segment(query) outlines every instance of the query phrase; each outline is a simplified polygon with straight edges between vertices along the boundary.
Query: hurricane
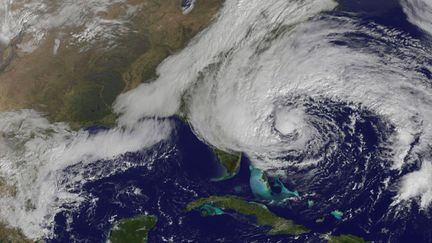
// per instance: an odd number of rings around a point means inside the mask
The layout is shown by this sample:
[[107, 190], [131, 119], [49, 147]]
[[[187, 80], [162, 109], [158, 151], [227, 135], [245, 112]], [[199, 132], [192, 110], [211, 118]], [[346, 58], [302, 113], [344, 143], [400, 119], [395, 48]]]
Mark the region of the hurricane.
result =
[[[392, 150], [381, 159], [391, 161], [391, 169], [402, 170], [405, 165], [416, 163], [425, 164], [424, 168], [429, 168], [431, 137], [430, 126], [432, 117], [430, 75], [431, 64], [430, 47], [427, 43], [413, 38], [401, 31], [372, 23], [365, 25], [354, 15], [347, 14], [336, 16], [327, 14], [337, 6], [333, 1], [270, 1], [266, 3], [250, 1], [229, 1], [217, 21], [183, 51], [165, 61], [158, 69], [159, 78], [153, 83], [140, 86], [135, 90], [120, 96], [115, 107], [128, 121], [143, 116], [170, 116], [176, 112], [182, 100], [188, 104], [188, 113], [192, 127], [203, 140], [222, 149], [245, 152], [259, 168], [275, 170], [296, 162], [296, 158], [300, 156], [310, 163], [318, 163], [327, 152], [336, 153], [341, 144], [333, 142], [346, 136], [347, 132], [335, 120], [339, 110], [331, 108], [333, 104], [359, 112], [364, 110], [376, 116], [388, 129], [384, 131], [377, 127], [378, 132], [384, 132], [386, 139], [383, 144]], [[410, 183], [408, 174], [403, 181], [400, 195], [395, 200], [421, 199], [423, 208], [429, 206], [430, 190], [422, 183]], [[350, 123], [355, 126], [362, 114], [353, 114]], [[159, 102], [150, 107], [142, 106], [150, 100]], [[410, 8], [422, 7], [414, 1]], [[280, 160], [285, 157], [294, 158], [291, 160]], [[229, 24], [232, 28], [224, 28]]]
[[[340, 4], [331, 0], [266, 0], [227, 0], [215, 20], [183, 49], [170, 56], [159, 65], [155, 79], [120, 95], [112, 107], [118, 115], [117, 126], [101, 133], [93, 134], [86, 130], [72, 131], [65, 123], [50, 123], [39, 113], [29, 110], [0, 113], [0, 150], [5, 152], [0, 158], [1, 172], [14, 180], [19, 189], [16, 196], [0, 200], [8, 207], [0, 209], [0, 216], [12, 225], [21, 227], [28, 236], [39, 235], [41, 220], [33, 220], [34, 228], [27, 225], [25, 203], [30, 197], [38, 210], [33, 211], [32, 218], [52, 217], [63, 202], [79, 202], [80, 198], [66, 193], [61, 186], [56, 186], [56, 173], [79, 163], [115, 158], [124, 153], [149, 147], [169, 137], [172, 130], [171, 117], [184, 113], [195, 134], [205, 143], [227, 152], [241, 152], [258, 168], [271, 175], [291, 180], [300, 191], [306, 192], [304, 197], [317, 194], [321, 201], [331, 200], [340, 205], [348, 201], [355, 206], [364, 195], [364, 191], [370, 192], [362, 205], [371, 215], [378, 210], [383, 200], [390, 200], [390, 209], [378, 222], [394, 222], [393, 218], [404, 217], [404, 210], [415, 210], [417, 204], [420, 211], [427, 213], [432, 202], [432, 47], [429, 41], [432, 36], [432, 6], [428, 0], [402, 0], [401, 5], [409, 21], [427, 37], [418, 38], [402, 30], [371, 21], [367, 22], [357, 14], [348, 12], [335, 12]], [[1, 28], [0, 40], [11, 40], [13, 23]], [[349, 219], [362, 214], [353, 207], [348, 210]], [[29, 19], [36, 23], [33, 28], [45, 29], [37, 19]], [[13, 199], [21, 198], [19, 207], [13, 206]], [[49, 191], [49, 196], [37, 196], [42, 191]], [[327, 190], [317, 189], [322, 184], [329, 185]], [[33, 178], [30, 182], [20, 177], [29, 176]], [[95, 146], [104, 148], [93, 152]]]

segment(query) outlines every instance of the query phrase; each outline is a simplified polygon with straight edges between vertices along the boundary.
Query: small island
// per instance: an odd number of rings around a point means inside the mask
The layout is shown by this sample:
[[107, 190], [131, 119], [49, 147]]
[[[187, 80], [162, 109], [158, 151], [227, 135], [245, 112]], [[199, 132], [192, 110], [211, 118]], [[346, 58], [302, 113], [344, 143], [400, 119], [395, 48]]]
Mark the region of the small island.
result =
[[143, 243], [147, 242], [148, 238], [148, 234], [152, 228], [156, 225], [157, 221], [157, 217], [152, 215], [139, 215], [132, 218], [123, 219], [115, 223], [110, 233], [109, 240], [108, 242], [114, 243], [133, 242], [139, 243]]
[[267, 234], [271, 234], [274, 235], [278, 234], [299, 235], [310, 231], [304, 226], [296, 224], [291, 220], [285, 219], [274, 214], [268, 209], [265, 205], [253, 202], [249, 202], [237, 197], [233, 196], [211, 196], [207, 198], [202, 198], [192, 202], [187, 205], [186, 210], [188, 212], [196, 209], [200, 209], [204, 205], [212, 205], [212, 207], [216, 207], [222, 210], [231, 210], [235, 212], [243, 215], [254, 216], [258, 224], [271, 227], [271, 229], [267, 231]]
[[339, 210], [335, 210], [330, 213], [334, 218], [338, 220], [342, 220], [343, 216], [343, 212]]

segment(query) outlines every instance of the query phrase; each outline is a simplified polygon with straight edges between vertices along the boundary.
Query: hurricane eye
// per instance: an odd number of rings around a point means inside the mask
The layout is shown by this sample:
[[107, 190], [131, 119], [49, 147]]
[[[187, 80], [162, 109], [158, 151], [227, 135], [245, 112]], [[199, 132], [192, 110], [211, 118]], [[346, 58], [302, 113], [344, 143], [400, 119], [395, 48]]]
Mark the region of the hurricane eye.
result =
[[301, 132], [301, 130], [305, 127], [307, 123], [305, 119], [306, 114], [302, 107], [293, 107], [295, 108], [287, 107], [283, 107], [276, 110], [275, 114], [274, 127], [280, 134], [285, 135], [295, 135]]

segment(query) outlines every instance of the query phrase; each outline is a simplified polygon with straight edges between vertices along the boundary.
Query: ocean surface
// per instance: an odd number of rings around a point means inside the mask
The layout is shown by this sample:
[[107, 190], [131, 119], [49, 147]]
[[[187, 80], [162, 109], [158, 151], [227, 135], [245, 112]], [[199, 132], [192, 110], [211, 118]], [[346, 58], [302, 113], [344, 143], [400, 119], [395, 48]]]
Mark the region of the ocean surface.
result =
[[[158, 216], [158, 222], [149, 235], [149, 242], [321, 242], [321, 234], [354, 234], [369, 241], [384, 242], [432, 242], [432, 216], [414, 199], [402, 205], [394, 203], [400, 192], [397, 184], [407, 175], [422, 168], [423, 148], [428, 147], [429, 125], [428, 100], [419, 96], [422, 90], [400, 87], [386, 78], [421, 78], [425, 87], [431, 87], [432, 72], [429, 68], [432, 63], [428, 56], [420, 60], [413, 50], [421, 53], [431, 47], [430, 36], [408, 20], [399, 1], [392, 0], [372, 1], [340, 0], [338, 8], [313, 16], [311, 23], [302, 24], [292, 36], [288, 36], [289, 30], [275, 29], [284, 33], [268, 42], [270, 46], [261, 53], [248, 54], [247, 47], [227, 42], [226, 46], [233, 48], [232, 61], [268, 54], [268, 49], [280, 54], [281, 62], [292, 56], [298, 57], [300, 65], [280, 71], [281, 78], [270, 82], [250, 83], [247, 74], [263, 75], [258, 68], [238, 75], [238, 66], [210, 64], [201, 72], [206, 79], [191, 94], [191, 124], [185, 124], [177, 118], [162, 118], [173, 123], [174, 130], [170, 138], [138, 152], [127, 153], [113, 160], [101, 160], [91, 163], [80, 163], [69, 166], [57, 176], [57, 182], [69, 192], [80, 196], [80, 203], [63, 204], [55, 217], [54, 232], [47, 242], [105, 242], [113, 222], [139, 214], [150, 214]], [[277, 215], [291, 219], [310, 228], [313, 232], [299, 236], [270, 236], [265, 234], [266, 228], [258, 225], [250, 218], [232, 213], [210, 217], [201, 217], [199, 212], [185, 213], [185, 206], [191, 201], [213, 195], [235, 195], [250, 201], [261, 202]], [[289, 190], [298, 191], [300, 196], [277, 202], [256, 198], [249, 186], [249, 164], [268, 167], [270, 182], [280, 179]], [[244, 110], [266, 115], [269, 102], [257, 94], [265, 86], [278, 91], [276, 83], [287, 90], [278, 101], [283, 112], [300, 115], [298, 119], [288, 123], [278, 124], [278, 120], [258, 125], [269, 129], [260, 134], [248, 133], [234, 128], [256, 131], [257, 120], [242, 115]], [[232, 179], [218, 182], [210, 180], [220, 175], [221, 170], [209, 147], [203, 140], [228, 147], [234, 144], [248, 152], [248, 156], [244, 156], [239, 174]], [[408, 141], [409, 152], [402, 162], [409, 161], [409, 154], [419, 154], [420, 159], [394, 170], [393, 151], [399, 148], [392, 139], [401, 127], [421, 134]], [[205, 91], [230, 86], [223, 80], [243, 80], [247, 84], [239, 83], [238, 87], [254, 87], [249, 90], [238, 89], [229, 98], [242, 96], [244, 92], [252, 98], [258, 95], [256, 103], [224, 103], [212, 97], [225, 97], [216, 95], [209, 97]], [[330, 76], [308, 82], [299, 82], [306, 87], [291, 90], [282, 79], [303, 77], [303, 71], [309, 71], [317, 76], [323, 73]], [[355, 89], [358, 76], [367, 79], [362, 85], [370, 91], [366, 94], [346, 91], [343, 87]], [[271, 68], [272, 61], [260, 56], [255, 63], [262, 69]], [[251, 33], [266, 36], [268, 28], [257, 23], [257, 30], [251, 29]], [[321, 24], [325, 30], [322, 35], [328, 43], [320, 45], [320, 37], [313, 36]], [[287, 34], [288, 46], [280, 51], [271, 49], [276, 45], [284, 46], [283, 34]], [[341, 210], [344, 214], [340, 221], [329, 214], [334, 210]], [[90, 127], [89, 132], [96, 135], [107, 129], [101, 127]], [[165, 115], [171, 113], [171, 106], [157, 111], [156, 101], [154, 110]], [[166, 63], [175, 65], [182, 58], [180, 54]], [[255, 46], [254, 37], [246, 36], [244, 42]], [[308, 145], [299, 149], [294, 146], [284, 151], [285, 147], [292, 144]], [[333, 68], [345, 71], [339, 76], [333, 76]], [[258, 163], [270, 157], [275, 164]], [[219, 87], [213, 86], [212, 77], [221, 83]], [[289, 133], [298, 129], [301, 133], [297, 137]], [[325, 87], [337, 95], [324, 94]], [[304, 56], [301, 47], [310, 51], [303, 52], [317, 57]], [[307, 200], [314, 200], [314, 207], [308, 207]], [[206, 32], [217, 36], [218, 25], [214, 25], [215, 32]], [[161, 93], [168, 95], [162, 81]], [[323, 80], [329, 81], [329, 86], [320, 86]], [[275, 128], [279, 131], [277, 139], [273, 139]], [[235, 115], [231, 123], [223, 119]], [[215, 108], [204, 104], [212, 104], [223, 104]], [[198, 44], [205, 45], [208, 40], [204, 38]], [[239, 63], [245, 70], [250, 64]], [[287, 19], [287, 24], [293, 24], [296, 20]], [[129, 121], [126, 111], [123, 122]], [[165, 67], [159, 71], [173, 71]], [[296, 96], [299, 91], [304, 92], [303, 96]], [[211, 129], [225, 127], [218, 132]], [[165, 103], [164, 97], [156, 97]], [[294, 44], [299, 45], [299, 53]], [[235, 72], [234, 78], [228, 75]], [[278, 147], [267, 146], [272, 143]]]

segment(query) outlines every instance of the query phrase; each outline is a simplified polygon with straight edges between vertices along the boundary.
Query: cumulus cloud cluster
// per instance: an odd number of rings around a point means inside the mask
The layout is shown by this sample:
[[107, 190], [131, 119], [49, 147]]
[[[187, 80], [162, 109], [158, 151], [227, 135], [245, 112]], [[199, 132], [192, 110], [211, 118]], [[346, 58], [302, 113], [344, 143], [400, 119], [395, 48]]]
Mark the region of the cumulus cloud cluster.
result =
[[[316, 124], [317, 118], [306, 115], [300, 106], [277, 107], [278, 100], [296, 96], [301, 96], [319, 99], [323, 98], [360, 105], [395, 126], [395, 132], [392, 143], [394, 169], [403, 168], [406, 163], [421, 161], [429, 152], [432, 141], [432, 92], [428, 76], [418, 70], [432, 70], [430, 50], [428, 45], [405, 34], [399, 30], [372, 23], [361, 25], [355, 17], [329, 16], [314, 18], [317, 13], [333, 9], [336, 5], [333, 1], [233, 1], [227, 2], [218, 20], [194, 42], [181, 52], [167, 59], [158, 69], [159, 78], [154, 83], [142, 85], [136, 89], [120, 96], [115, 105], [116, 111], [122, 114], [121, 122], [125, 124], [144, 116], [170, 116], [177, 111], [181, 103], [181, 97], [185, 94], [191, 124], [198, 134], [207, 142], [222, 149], [246, 152], [262, 169], [282, 165], [271, 159], [287, 151], [298, 150], [317, 150], [325, 137], [310, 124]], [[298, 117], [281, 122], [285, 110], [298, 110], [290, 114]], [[401, 194], [422, 196], [425, 205], [430, 202], [424, 194], [408, 194], [404, 191], [414, 188], [402, 187]], [[285, 135], [275, 132], [274, 121], [275, 115], [277, 129]]]
[[[66, 124], [58, 123], [51, 124], [37, 112], [30, 110], [22, 110], [15, 112], [6, 112], [0, 113], [0, 177], [5, 178], [8, 185], [16, 188], [16, 194], [0, 196], [0, 218], [7, 221], [11, 226], [20, 227], [26, 235], [32, 238], [37, 238], [49, 233], [48, 228], [42, 228], [52, 222], [55, 215], [63, 203], [79, 202], [79, 195], [69, 194], [58, 180], [64, 169], [78, 163], [88, 163], [103, 159], [113, 159], [127, 152], [134, 152], [151, 146], [165, 139], [170, 135], [171, 127], [171, 121], [145, 120], [125, 128], [118, 127], [93, 134], [83, 130], [73, 132]], [[30, 203], [34, 209], [28, 209]]]
[[422, 208], [427, 208], [432, 201], [432, 188], [431, 184], [432, 180], [432, 163], [429, 161], [425, 161], [420, 169], [420, 170], [411, 173], [405, 176], [402, 181], [401, 186], [401, 191], [398, 197], [398, 200], [409, 200], [413, 198], [420, 198], [420, 204]]
[[[174, 116], [184, 101], [187, 107], [188, 118], [194, 130], [205, 141], [222, 149], [245, 152], [258, 167], [265, 169], [283, 166], [276, 158], [292, 150], [311, 154], [317, 151], [325, 141], [341, 135], [331, 129], [337, 126], [324, 117], [308, 114], [305, 104], [310, 100], [328, 99], [346, 104], [361, 106], [396, 127], [392, 141], [394, 169], [398, 170], [414, 160], [423, 164], [420, 171], [407, 175], [402, 181], [398, 199], [407, 200], [419, 197], [424, 208], [431, 202], [430, 151], [432, 144], [432, 89], [427, 75], [417, 70], [431, 70], [431, 51], [427, 45], [397, 30], [375, 24], [361, 25], [355, 17], [320, 14], [335, 9], [336, 3], [330, 0], [283, 0], [227, 0], [216, 22], [198, 36], [183, 50], [165, 60], [157, 69], [158, 77], [155, 82], [143, 84], [133, 90], [119, 96], [113, 108], [119, 114], [118, 127], [94, 135], [84, 131], [73, 132], [62, 123], [51, 124], [38, 113], [30, 111], [0, 113], [0, 175], [11, 179], [11, 183], [18, 187], [18, 196], [0, 199], [7, 207], [0, 208], [0, 215], [12, 225], [22, 227], [26, 234], [33, 237], [40, 236], [40, 221], [55, 214], [56, 205], [73, 198], [55, 185], [56, 172], [76, 163], [114, 157], [129, 151], [135, 151], [152, 145], [170, 136], [171, 123], [153, 118]], [[1, 32], [4, 40], [14, 35], [12, 26], [19, 22], [38, 23], [38, 17], [19, 19], [24, 14], [5, 19]], [[36, 210], [26, 212], [24, 202], [30, 198], [36, 205]], [[93, 1], [78, 1], [76, 6], [102, 6]], [[43, 31], [43, 22], [30, 26]], [[320, 127], [328, 127], [329, 134], [322, 134]], [[412, 1], [414, 8], [421, 6]]]
[[89, 0], [67, 1], [58, 1], [54, 2], [45, 0], [2, 0], [0, 3], [0, 42], [7, 43], [20, 35], [26, 36], [26, 40], [18, 46], [24, 51], [30, 52], [35, 49], [46, 36], [49, 31], [56, 28], [60, 28], [69, 34], [71, 30], [76, 43], [90, 43], [97, 39], [108, 39], [113, 38], [115, 32], [119, 32], [126, 28], [125, 23], [127, 18], [134, 13], [136, 7], [128, 5], [129, 9], [124, 15], [114, 19], [104, 19], [99, 14], [105, 11], [110, 7], [120, 3], [124, 3], [126, 0]]

